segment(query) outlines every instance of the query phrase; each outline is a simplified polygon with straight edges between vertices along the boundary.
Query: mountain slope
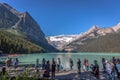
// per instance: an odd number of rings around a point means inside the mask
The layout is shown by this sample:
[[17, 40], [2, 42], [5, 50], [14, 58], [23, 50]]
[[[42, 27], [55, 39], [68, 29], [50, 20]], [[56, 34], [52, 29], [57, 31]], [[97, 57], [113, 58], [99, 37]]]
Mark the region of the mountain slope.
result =
[[0, 30], [0, 50], [2, 50], [4, 54], [5, 53], [21, 53], [19, 54], [24, 53], [33, 53], [40, 52], [38, 53], [44, 52], [44, 49], [41, 47], [35, 44], [30, 42], [31, 41], [27, 41], [27, 40], [23, 38], [18, 36], [6, 31]]
[[120, 33], [113, 33], [115, 34], [104, 35], [106, 36], [101, 36], [97, 38], [92, 39], [88, 39], [84, 41], [80, 42], [83, 44], [78, 44], [79, 42], [79, 40], [68, 45], [69, 46], [74, 46], [74, 47], [73, 51], [82, 52], [120, 52], [120, 43], [119, 45], [120, 41]]
[[[89, 30], [82, 35], [81, 34], [82, 38], [81, 36], [80, 38], [78, 34], [78, 38], [73, 41], [69, 44], [65, 46], [64, 45], [64, 49], [65, 51], [69, 51], [84, 52], [120, 52], [120, 43], [119, 45], [120, 41], [120, 25], [116, 25], [116, 26], [109, 28], [100, 28], [96, 30], [94, 28], [94, 30], [90, 32]], [[88, 31], [89, 33], [89, 34], [87, 33]], [[88, 35], [85, 35], [86, 34]]]
[[48, 43], [46, 39], [44, 34], [40, 28], [40, 27], [37, 23], [31, 16], [28, 12], [21, 13], [14, 9], [12, 7], [5, 3], [0, 3], [0, 29], [5, 30], [9, 32], [25, 38], [26, 40], [30, 40], [29, 41], [34, 43], [37, 44], [45, 49], [45, 52], [54, 52], [58, 50], [56, 49], [52, 46], [49, 44]]

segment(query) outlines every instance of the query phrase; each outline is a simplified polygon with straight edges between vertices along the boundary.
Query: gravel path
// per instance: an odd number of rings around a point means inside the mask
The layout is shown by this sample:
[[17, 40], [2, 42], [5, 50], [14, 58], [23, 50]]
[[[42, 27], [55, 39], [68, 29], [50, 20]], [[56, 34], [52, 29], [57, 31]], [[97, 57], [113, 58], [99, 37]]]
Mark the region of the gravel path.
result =
[[[85, 72], [81, 72], [81, 75], [80, 73], [76, 73], [78, 72], [74, 70], [73, 71], [69, 71], [60, 73], [56, 73], [56, 79], [54, 80], [108, 80], [106, 78], [106, 74], [101, 72], [100, 73], [100, 79], [96, 79], [93, 74], [89, 71]], [[120, 79], [117, 79], [117, 76], [115, 80], [120, 80]]]
[[[55, 80], [108, 80], [106, 78], [106, 74], [101, 72], [100, 73], [100, 79], [96, 79], [93, 74], [92, 75], [90, 71], [84, 72], [83, 70], [80, 75], [80, 73], [76, 73], [78, 72], [76, 70], [72, 70], [70, 71], [64, 71], [56, 72], [56, 76]], [[29, 70], [29, 76], [32, 77], [33, 77], [36, 72], [34, 68], [32, 67], [27, 68], [25, 67], [19, 67], [16, 69], [12, 67], [6, 69], [10, 77], [11, 75], [11, 77], [23, 74], [26, 70]], [[42, 75], [44, 71], [42, 70], [38, 70], [41, 71], [37, 74], [38, 76], [38, 77], [42, 78]], [[115, 80], [118, 80], [120, 79], [117, 79], [117, 76]], [[2, 68], [3, 67], [0, 67], [0, 71]]]

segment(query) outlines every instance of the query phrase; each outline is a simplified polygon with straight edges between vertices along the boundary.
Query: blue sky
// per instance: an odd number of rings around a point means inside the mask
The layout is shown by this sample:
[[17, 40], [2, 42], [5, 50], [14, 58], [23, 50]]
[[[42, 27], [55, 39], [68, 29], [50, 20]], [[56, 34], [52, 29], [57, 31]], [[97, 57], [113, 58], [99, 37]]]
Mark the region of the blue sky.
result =
[[17, 10], [21, 12], [23, 12], [28, 11], [31, 15], [38, 23], [45, 34], [46, 36], [50, 36], [64, 34], [79, 34], [79, 33], [87, 31], [88, 29], [94, 25], [97, 25], [101, 27], [110, 27], [115, 25], [120, 22], [120, 0], [0, 0], [0, 2], [4, 2], [7, 3], [13, 7]]

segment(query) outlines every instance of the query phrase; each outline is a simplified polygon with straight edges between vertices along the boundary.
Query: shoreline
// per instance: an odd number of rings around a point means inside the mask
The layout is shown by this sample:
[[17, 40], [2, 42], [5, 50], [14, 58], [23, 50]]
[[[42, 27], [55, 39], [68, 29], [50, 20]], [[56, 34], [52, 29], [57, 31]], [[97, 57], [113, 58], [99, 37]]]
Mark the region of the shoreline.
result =
[[[81, 70], [81, 74], [76, 71], [78, 70], [70, 70], [64, 71], [66, 70], [62, 70], [59, 72], [56, 71], [56, 75], [55, 80], [64, 80], [62, 79], [71, 80], [106, 80], [106, 74], [102, 73], [102, 69], [100, 72], [100, 79], [96, 79], [92, 73], [91, 74], [91, 70], [83, 72], [85, 71]], [[42, 76], [44, 72], [45, 71], [39, 68], [39, 72], [36, 72], [35, 68], [33, 67], [27, 67], [21, 66], [23, 67], [19, 67], [15, 69], [16, 68], [12, 67], [6, 68], [6, 70], [8, 73], [9, 77], [15, 77], [21, 75], [23, 75], [25, 71], [29, 70], [28, 71], [28, 75], [29, 73], [28, 77], [34, 77], [35, 73], [38, 77], [38, 78], [42, 79], [44, 77]], [[2, 69], [2, 68], [1, 66], [0, 69], [0, 73]], [[49, 79], [51, 80], [51, 77], [50, 78], [46, 78]], [[51, 71], [50, 74], [51, 75]]]

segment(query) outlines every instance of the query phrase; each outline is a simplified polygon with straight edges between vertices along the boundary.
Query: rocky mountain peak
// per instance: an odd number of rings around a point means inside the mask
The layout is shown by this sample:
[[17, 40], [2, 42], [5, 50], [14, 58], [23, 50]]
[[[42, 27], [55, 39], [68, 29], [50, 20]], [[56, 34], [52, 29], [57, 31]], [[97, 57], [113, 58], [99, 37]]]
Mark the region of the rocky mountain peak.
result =
[[116, 31], [120, 30], [120, 21], [116, 26], [112, 27], [115, 32], [118, 32]]
[[86, 32], [89, 33], [99, 30], [97, 29], [100, 29], [100, 27], [96, 25], [94, 25]]
[[21, 14], [21, 13], [6, 3], [1, 3], [1, 5], [5, 7], [10, 11], [17, 16], [20, 16]]
[[93, 25], [92, 28], [95, 29], [99, 29], [99, 26], [97, 25]]

